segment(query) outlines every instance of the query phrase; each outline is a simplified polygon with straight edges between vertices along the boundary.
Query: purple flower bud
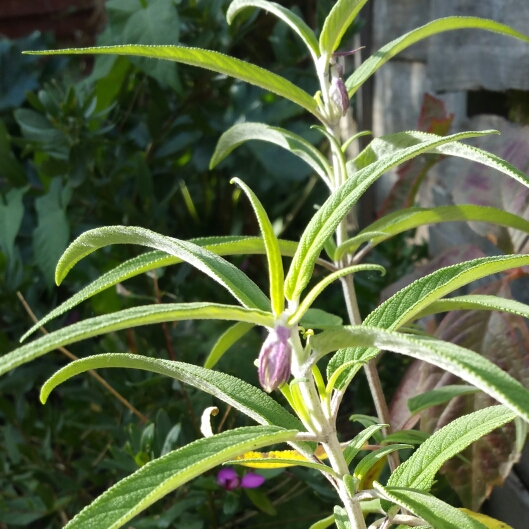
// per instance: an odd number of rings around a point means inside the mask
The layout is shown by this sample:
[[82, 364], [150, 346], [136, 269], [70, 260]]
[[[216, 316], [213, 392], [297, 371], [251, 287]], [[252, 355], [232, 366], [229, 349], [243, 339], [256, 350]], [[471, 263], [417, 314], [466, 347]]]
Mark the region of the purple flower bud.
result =
[[241, 482], [239, 477], [236, 472], [233, 468], [225, 467], [220, 470], [217, 475], [217, 484], [229, 491], [231, 491], [239, 487]]
[[277, 325], [275, 329], [271, 331], [262, 346], [258, 360], [258, 368], [259, 380], [261, 385], [265, 391], [270, 392], [287, 382], [290, 375], [291, 367], [291, 347], [288, 341], [291, 333], [290, 329], [281, 325]]
[[349, 107], [349, 98], [347, 90], [345, 85], [341, 77], [333, 77], [331, 80], [331, 85], [329, 91], [329, 96], [331, 104], [336, 108], [336, 114], [341, 114], [341, 116], [345, 116], [346, 112]]
[[254, 473], [250, 472], [243, 476], [241, 483], [241, 487], [248, 489], [257, 488], [261, 486], [265, 481], [265, 477], [259, 474]]

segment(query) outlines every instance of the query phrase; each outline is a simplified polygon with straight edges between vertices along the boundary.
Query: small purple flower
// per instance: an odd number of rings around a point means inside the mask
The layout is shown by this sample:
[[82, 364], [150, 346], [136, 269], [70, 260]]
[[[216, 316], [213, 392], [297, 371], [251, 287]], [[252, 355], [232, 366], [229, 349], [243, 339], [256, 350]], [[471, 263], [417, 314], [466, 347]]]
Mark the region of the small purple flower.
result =
[[260, 486], [264, 483], [265, 479], [263, 476], [252, 472], [245, 474], [241, 479], [233, 468], [225, 467], [220, 470], [217, 476], [217, 484], [224, 488], [225, 490], [230, 491], [234, 490], [240, 487], [248, 489], [252, 488], [256, 488]]
[[271, 331], [262, 346], [258, 360], [258, 370], [259, 380], [261, 385], [265, 391], [270, 392], [284, 384], [288, 380], [291, 370], [291, 347], [288, 341], [292, 330], [282, 325], [277, 325], [275, 329]]

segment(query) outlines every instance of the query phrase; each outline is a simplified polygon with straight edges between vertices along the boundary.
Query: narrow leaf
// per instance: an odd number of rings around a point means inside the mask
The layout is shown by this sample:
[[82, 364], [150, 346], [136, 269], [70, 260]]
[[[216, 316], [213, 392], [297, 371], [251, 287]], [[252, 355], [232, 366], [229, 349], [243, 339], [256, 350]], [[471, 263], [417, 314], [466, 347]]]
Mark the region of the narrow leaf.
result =
[[[30, 335], [50, 321], [98, 293], [130, 278], [155, 269], [184, 262], [181, 259], [160, 251], [153, 251], [141, 255], [124, 262], [91, 283], [52, 311], [30, 329], [20, 340], [22, 342]], [[225, 237], [216, 237], [192, 239], [191, 242], [220, 255], [265, 254], [265, 249], [263, 238], [240, 236]], [[291, 241], [279, 240], [279, 244], [282, 255], [293, 256], [297, 248], [297, 243]]]
[[[525, 255], [518, 256], [507, 256], [487, 257], [476, 259], [441, 269], [417, 280], [401, 290], [384, 302], [365, 319], [364, 324], [392, 330], [398, 328], [408, 321], [413, 319], [431, 304], [453, 291], [471, 282], [495, 273], [529, 264], [529, 256]], [[364, 355], [348, 349], [339, 351], [330, 361], [328, 365], [328, 373], [332, 374], [340, 365]], [[336, 386], [341, 387], [346, 379], [347, 373], [343, 373]], [[365, 356], [376, 356], [376, 352], [372, 351], [364, 354]]]
[[477, 135], [489, 134], [490, 132], [479, 133], [469, 132], [433, 139], [401, 150], [380, 159], [354, 174], [349, 178], [328, 198], [309, 223], [302, 236], [285, 282], [285, 293], [287, 298], [297, 302], [301, 293], [310, 280], [315, 262], [327, 240], [332, 235], [342, 219], [346, 216], [350, 209], [370, 186], [383, 174], [389, 169], [439, 145]]
[[257, 310], [234, 306], [208, 303], [190, 303], [186, 304], [161, 304], [140, 306], [88, 319], [63, 328], [42, 337], [5, 355], [0, 358], [0, 375], [12, 369], [59, 347], [92, 337], [111, 332], [136, 326], [181, 320], [198, 319], [214, 319], [238, 321], [273, 327], [273, 319], [270, 313]]
[[389, 60], [401, 51], [412, 45], [420, 40], [442, 32], [460, 29], [470, 28], [481, 29], [514, 37], [529, 43], [529, 38], [523, 34], [514, 30], [508, 26], [494, 21], [475, 17], [448, 17], [433, 21], [406, 34], [392, 41], [384, 46], [363, 63], [346, 81], [346, 86], [350, 95], [354, 94], [363, 83], [377, 70]]
[[261, 390], [233, 376], [185, 363], [146, 357], [123, 353], [110, 353], [93, 356], [74, 361], [64, 367], [47, 380], [41, 390], [40, 400], [45, 403], [51, 391], [60, 384], [72, 377], [91, 369], [110, 368], [131, 368], [144, 370], [167, 376], [188, 384], [216, 397], [232, 406], [261, 424], [278, 426], [288, 429], [304, 430], [301, 422]]
[[413, 490], [395, 487], [384, 487], [375, 481], [374, 488], [381, 493], [390, 501], [409, 511], [416, 516], [423, 519], [436, 529], [487, 529], [484, 525], [470, 517], [461, 511], [427, 493]]
[[55, 50], [24, 52], [33, 55], [93, 54], [118, 55], [146, 57], [168, 60], [199, 67], [207, 69], [236, 78], [277, 94], [296, 103], [307, 110], [320, 119], [315, 99], [307, 93], [289, 81], [269, 71], [238, 59], [213, 51], [196, 48], [191, 48], [179, 46], [139, 45], [125, 45]]
[[497, 311], [509, 313], [524, 317], [529, 319], [529, 306], [521, 302], [492, 295], [470, 294], [471, 295], [460, 296], [452, 298], [442, 299], [436, 301], [417, 314], [413, 319], [417, 319], [428, 315], [459, 310], [484, 310]]
[[243, 272], [229, 262], [210, 251], [193, 243], [164, 236], [143, 228], [123, 226], [111, 226], [87, 231], [77, 238], [66, 250], [57, 264], [56, 275], [56, 283], [60, 284], [71, 268], [80, 260], [99, 248], [113, 244], [135, 244], [163, 251], [187, 262], [209, 276], [227, 289], [238, 300], [245, 306], [262, 310], [269, 310], [270, 304], [268, 299], [255, 283], [248, 278]]
[[322, 55], [330, 55], [337, 49], [343, 36], [358, 14], [363, 6], [366, 4], [367, 0], [338, 0], [325, 20], [320, 37], [319, 45], [320, 51]]
[[428, 433], [417, 430], [401, 430], [388, 434], [383, 440], [383, 444], [390, 443], [400, 443], [417, 445], [421, 444], [428, 439], [430, 435]]
[[468, 509], [462, 508], [459, 509], [470, 517], [478, 521], [484, 525], [488, 529], [513, 529], [512, 527], [503, 522], [481, 513], [474, 512]]
[[235, 177], [231, 182], [237, 184], [245, 193], [250, 201], [256, 215], [263, 238], [265, 246], [269, 271], [270, 297], [272, 304], [272, 310], [277, 319], [284, 311], [284, 273], [282, 260], [278, 240], [274, 232], [273, 227], [263, 206], [257, 197], [253, 192], [244, 182]]
[[327, 353], [347, 346], [357, 362], [366, 362], [378, 354], [374, 348], [383, 349], [415, 358], [437, 366], [456, 375], [465, 381], [477, 387], [529, 422], [529, 392], [521, 384], [492, 363], [477, 353], [456, 345], [435, 339], [407, 335], [362, 325], [358, 326], [344, 327], [340, 330], [324, 331], [311, 339], [311, 345], [315, 353], [312, 361], [316, 362]]
[[494, 430], [513, 420], [517, 415], [503, 406], [492, 406], [459, 418], [451, 422], [428, 438], [407, 461], [401, 464], [390, 477], [388, 484], [394, 486], [419, 489], [429, 491], [433, 483], [435, 476], [443, 464], [475, 441]]
[[474, 221], [485, 222], [513, 228], [529, 234], [529, 221], [500, 209], [491, 207], [468, 205], [459, 205], [457, 206], [443, 206], [431, 208], [409, 208], [392, 213], [379, 219], [364, 229], [354, 237], [344, 242], [337, 248], [335, 256], [336, 260], [340, 259], [347, 253], [353, 253], [365, 242], [369, 241], [372, 247], [395, 235], [423, 225], [460, 221]]
[[379, 265], [372, 264], [367, 264], [365, 265], [355, 265], [350, 267], [346, 267], [335, 272], [326, 277], [322, 280], [309, 292], [293, 315], [289, 319], [289, 323], [293, 324], [297, 323], [311, 306], [315, 300], [325, 289], [325, 288], [338, 279], [347, 275], [356, 273], [362, 271], [370, 271], [377, 270], [384, 276], [386, 272], [385, 268]]
[[349, 465], [356, 456], [362, 449], [362, 448], [369, 438], [386, 426], [382, 424], [376, 424], [368, 427], [351, 440], [345, 449], [343, 455], [348, 465]]
[[327, 183], [329, 182], [329, 175], [332, 171], [326, 158], [322, 155], [320, 151], [303, 138], [285, 129], [277, 127], [273, 127], [260, 123], [240, 123], [235, 125], [223, 133], [217, 144], [215, 151], [210, 162], [210, 169], [214, 168], [234, 150], [246, 141], [257, 140], [269, 142], [279, 146], [291, 152], [296, 155], [304, 161]]
[[123, 526], [136, 515], [172, 491], [208, 470], [245, 451], [276, 443], [292, 440], [296, 434], [296, 430], [285, 430], [269, 426], [257, 426], [227, 431], [213, 437], [200, 439], [147, 464], [109, 489], [76, 516], [66, 525], [64, 529], [116, 529]]
[[389, 454], [395, 451], [409, 448], [413, 448], [413, 445], [405, 444], [392, 444], [376, 450], [364, 457], [356, 466], [354, 471], [354, 475], [357, 479], [362, 480], [373, 466], [380, 460], [384, 458]]
[[226, 351], [251, 329], [255, 326], [253, 323], [239, 322], [229, 327], [219, 338], [211, 350], [204, 364], [204, 368], [212, 369], [222, 357]]
[[239, 12], [248, 7], [255, 7], [260, 8], [274, 15], [279, 18], [290, 26], [294, 32], [298, 34], [304, 42], [311, 53], [315, 63], [319, 55], [319, 51], [318, 42], [312, 30], [301, 18], [291, 11], [276, 3], [265, 0], [234, 0], [230, 5], [226, 15], [227, 21], [231, 25], [234, 19]]
[[458, 396], [476, 393], [479, 390], [475, 387], [463, 385], [447, 385], [418, 395], [409, 399], [408, 402], [408, 408], [411, 414], [414, 415], [428, 408], [446, 403]]
[[300, 466], [315, 469], [333, 476], [334, 477], [338, 477], [331, 467], [321, 464], [309, 461], [305, 458], [285, 458], [280, 457], [268, 458], [250, 457], [245, 455], [244, 457], [240, 457], [226, 462], [226, 464], [239, 464], [255, 468], [279, 468], [295, 466]]

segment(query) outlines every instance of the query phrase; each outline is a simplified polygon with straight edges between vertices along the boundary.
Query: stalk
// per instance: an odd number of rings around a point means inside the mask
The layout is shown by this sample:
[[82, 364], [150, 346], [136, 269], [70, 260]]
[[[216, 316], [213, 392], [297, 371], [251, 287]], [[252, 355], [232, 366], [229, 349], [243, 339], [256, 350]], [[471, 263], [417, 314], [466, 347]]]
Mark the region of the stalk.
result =
[[[364, 369], [379, 421], [383, 424], [390, 424], [390, 418], [388, 406], [384, 395], [374, 358], [364, 365]], [[359, 325], [362, 323], [352, 276], [348, 275], [341, 279], [345, 302], [350, 322], [353, 325]], [[347, 176], [344, 172], [344, 164], [341, 162], [342, 152], [339, 148], [341, 141], [337, 127], [332, 128], [328, 128], [328, 132], [333, 135], [336, 140], [336, 145], [331, 141], [334, 181], [338, 186], [346, 180]], [[336, 242], [338, 246], [347, 239], [347, 220], [343, 218], [338, 227], [336, 233]], [[396, 469], [400, 462], [398, 452], [397, 451], [388, 455], [389, 466], [392, 472]], [[337, 269], [344, 268], [350, 264], [349, 256], [345, 256], [340, 262], [335, 262]], [[391, 433], [391, 427], [389, 426], [382, 430], [382, 434], [385, 436]]]
[[322, 444], [327, 454], [332, 468], [336, 471], [340, 478], [332, 481], [343, 503], [348, 515], [352, 529], [366, 529], [365, 520], [359, 502], [350, 496], [345, 487], [342, 477], [349, 473], [348, 465], [343, 456], [342, 449], [337, 434], [333, 418], [326, 415], [323, 409], [321, 400], [317, 390], [312, 370], [301, 367], [307, 365], [306, 352], [301, 343], [298, 332], [293, 332], [291, 338], [291, 342], [293, 354], [292, 361], [292, 373], [294, 377], [300, 379], [298, 383], [299, 389], [303, 397], [304, 415], [310, 417], [310, 424], [305, 424], [317, 438], [322, 439]]

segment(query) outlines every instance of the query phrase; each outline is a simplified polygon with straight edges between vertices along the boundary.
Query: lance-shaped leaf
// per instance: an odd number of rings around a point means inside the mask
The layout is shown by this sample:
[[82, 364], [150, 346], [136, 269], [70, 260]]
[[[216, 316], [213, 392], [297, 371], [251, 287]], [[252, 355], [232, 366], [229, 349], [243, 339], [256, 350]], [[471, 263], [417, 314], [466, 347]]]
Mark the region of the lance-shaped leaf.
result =
[[529, 319], [529, 306], [523, 303], [510, 299], [508, 299], [493, 295], [477, 294], [469, 294], [471, 295], [458, 296], [453, 298], [441, 299], [433, 303], [417, 314], [413, 319], [417, 319], [428, 315], [459, 310], [474, 310], [497, 311], [504, 312], [524, 317]]
[[202, 247], [190, 242], [167, 237], [143, 228], [122, 226], [111, 226], [87, 231], [77, 238], [66, 250], [57, 264], [56, 273], [56, 283], [60, 284], [71, 268], [80, 260], [101, 247], [114, 244], [135, 244], [163, 251], [185, 261], [206, 274], [226, 288], [231, 294], [245, 306], [266, 311], [270, 309], [270, 303], [268, 299], [255, 283], [236, 267], [216, 254]]
[[488, 529], [514, 529], [509, 525], [504, 522], [498, 520], [486, 515], [463, 508], [459, 509], [470, 517], [478, 521], [484, 525]]
[[160, 45], [132, 45], [126, 45], [80, 48], [74, 48], [55, 50], [23, 52], [28, 54], [37, 55], [92, 54], [135, 56], [168, 60], [199, 67], [214, 71], [252, 84], [291, 100], [317, 117], [321, 119], [315, 99], [306, 92], [284, 78], [267, 70], [241, 60], [213, 51], [203, 49], [178, 46]]
[[186, 304], [161, 304], [140, 306], [88, 319], [71, 325], [44, 336], [5, 355], [0, 358], [0, 375], [20, 365], [30, 361], [56, 348], [106, 333], [137, 326], [174, 321], [194, 319], [213, 319], [237, 321], [241, 321], [269, 327], [273, 327], [273, 318], [271, 313], [257, 310], [234, 306], [208, 303], [190, 303]]
[[282, 128], [269, 126], [261, 123], [239, 123], [227, 130], [220, 138], [210, 162], [210, 170], [218, 164], [230, 154], [235, 149], [246, 141], [257, 140], [269, 142], [279, 146], [291, 152], [296, 155], [304, 161], [327, 183], [329, 182], [329, 174], [333, 173], [327, 160], [320, 151], [300, 136]]
[[[478, 310], [461, 312], [457, 311], [446, 315], [434, 333], [437, 338], [471, 349], [497, 365], [527, 388], [529, 379], [529, 366], [526, 361], [529, 353], [529, 332], [526, 324], [520, 316], [512, 314]], [[515, 424], [510, 423], [477, 440], [462, 453], [463, 458], [453, 458], [443, 466], [442, 472], [452, 488], [458, 495], [463, 505], [477, 511], [489, 495], [494, 486], [502, 484], [519, 456], [519, 449], [516, 444]], [[421, 428], [430, 432], [465, 414], [493, 405], [493, 398], [481, 393], [458, 398], [444, 407], [431, 408], [421, 414]], [[512, 277], [508, 276], [476, 289], [475, 294], [493, 294], [507, 298], [512, 296], [510, 288]], [[433, 366], [424, 366], [420, 379], [420, 384], [427, 380], [433, 382], [438, 380], [437, 384], [454, 382]], [[517, 290], [524, 283], [517, 281]]]
[[[404, 133], [391, 134], [374, 139], [355, 160], [348, 163], [348, 170], [353, 174], [360, 169], [364, 168], [373, 163], [392, 154], [396, 154], [403, 149], [437, 138], [439, 135], [418, 131], [411, 131]], [[487, 151], [458, 142], [452, 142], [448, 144], [440, 144], [427, 152], [460, 157], [496, 169], [512, 178], [525, 186], [529, 188], [529, 178], [514, 165]]]
[[343, 36], [358, 14], [363, 6], [366, 4], [367, 0], [338, 0], [331, 10], [324, 23], [320, 37], [319, 45], [321, 54], [327, 56], [333, 53], [339, 45]]
[[354, 94], [358, 89], [376, 70], [401, 51], [419, 41], [430, 36], [443, 32], [459, 29], [472, 28], [485, 30], [510, 36], [525, 41], [529, 43], [529, 38], [523, 34], [514, 30], [508, 26], [494, 21], [475, 17], [448, 17], [433, 21], [406, 34], [392, 41], [384, 46], [363, 63], [346, 81], [346, 86], [350, 95]]
[[388, 485], [429, 491], [434, 481], [435, 476], [443, 464], [475, 441], [492, 431], [515, 419], [516, 414], [503, 406], [493, 406], [461, 417], [453, 421], [429, 437], [408, 460], [400, 465], [393, 473], [388, 481]]
[[462, 379], [480, 389], [529, 422], [529, 392], [521, 384], [495, 365], [475, 352], [444, 341], [423, 337], [411, 336], [362, 325], [322, 332], [311, 339], [311, 346], [315, 354], [311, 361], [315, 362], [327, 353], [346, 347], [355, 355], [354, 360], [365, 363], [377, 355], [375, 348], [387, 350], [422, 360], [455, 374]]
[[294, 458], [282, 457], [279, 455], [271, 457], [258, 457], [259, 453], [251, 452], [241, 456], [233, 460], [227, 461], [226, 464], [238, 464], [254, 468], [281, 468], [295, 466], [300, 466], [315, 469], [328, 474], [334, 477], [338, 477], [335, 471], [330, 467], [326, 465], [309, 461], [305, 458], [299, 457]]
[[[385, 329], [396, 329], [412, 319], [430, 305], [451, 292], [473, 281], [489, 275], [513, 268], [529, 265], [529, 256], [508, 256], [486, 257], [443, 268], [433, 273], [421, 278], [399, 291], [376, 309], [365, 319], [364, 324], [368, 326], [375, 326]], [[376, 356], [376, 351], [361, 353], [347, 348], [338, 352], [330, 361], [327, 369], [329, 376], [341, 365], [362, 356], [371, 357]], [[343, 373], [337, 383], [337, 388], [347, 381], [347, 373]]]
[[239, 322], [229, 327], [223, 334], [222, 334], [214, 345], [204, 363], [204, 367], [208, 369], [212, 369], [222, 357], [226, 351], [251, 329], [255, 326], [253, 323]]
[[378, 424], [369, 426], [352, 439], [346, 447], [343, 453], [345, 459], [348, 465], [349, 465], [356, 456], [362, 449], [362, 448], [369, 438], [373, 436], [377, 432], [387, 425]]
[[234, 0], [230, 5], [226, 14], [227, 21], [230, 25], [239, 12], [249, 7], [254, 7], [264, 9], [267, 13], [271, 13], [289, 25], [294, 32], [300, 36], [310, 52], [315, 62], [316, 62], [319, 55], [318, 41], [310, 27], [297, 15], [291, 11], [276, 3], [265, 0]]
[[474, 387], [463, 385], [447, 385], [418, 395], [409, 399], [408, 402], [408, 408], [411, 414], [414, 415], [426, 409], [446, 403], [456, 397], [475, 393], [480, 390]]
[[273, 444], [292, 440], [297, 432], [270, 426], [257, 426], [231, 430], [211, 437], [200, 439], [151, 462], [110, 488], [76, 516], [66, 525], [64, 529], [119, 529], [135, 516], [164, 496], [208, 470], [246, 451]]
[[529, 234], [529, 221], [500, 209], [490, 207], [470, 205], [459, 205], [457, 206], [443, 206], [431, 208], [409, 208], [389, 214], [377, 220], [363, 230], [354, 237], [341, 244], [337, 249], [334, 258], [339, 261], [346, 253], [353, 253], [365, 242], [369, 241], [370, 245], [374, 246], [395, 235], [423, 225], [460, 221], [470, 221], [485, 222], [517, 229]]
[[[327, 240], [334, 232], [341, 221], [366, 190], [383, 174], [389, 169], [439, 145], [477, 135], [487, 134], [491, 132], [476, 133], [471, 132], [453, 135], [443, 138], [439, 137], [405, 148], [380, 159], [352, 175], [331, 195], [313, 217], [304, 231], [285, 282], [285, 293], [287, 298], [297, 302], [301, 293], [310, 280], [315, 262]], [[408, 133], [401, 133], [404, 137]]]
[[278, 241], [269, 218], [263, 206], [257, 197], [253, 192], [244, 182], [235, 177], [231, 182], [237, 184], [245, 193], [250, 201], [256, 215], [263, 238], [265, 246], [268, 264], [270, 289], [270, 297], [272, 304], [272, 309], [275, 316], [278, 317], [283, 313], [284, 307], [284, 273], [282, 259]]
[[387, 486], [389, 487], [384, 487], [375, 481], [374, 488], [379, 492], [388, 500], [409, 511], [416, 516], [423, 519], [436, 529], [487, 529], [484, 525], [455, 508], [427, 493], [403, 488]]
[[[126, 261], [103, 275], [94, 281], [53, 310], [30, 329], [20, 340], [22, 342], [30, 335], [50, 321], [71, 309], [87, 299], [106, 289], [137, 275], [159, 268], [180, 263], [184, 260], [160, 251], [146, 253]], [[191, 242], [220, 255], [265, 254], [265, 248], [263, 239], [258, 237], [234, 236], [215, 237], [192, 239]], [[285, 256], [293, 256], [297, 248], [297, 243], [291, 241], [279, 240], [280, 253]]]
[[405, 444], [393, 444], [391, 445], [385, 446], [374, 451], [363, 458], [356, 466], [354, 471], [354, 475], [358, 480], [363, 480], [371, 468], [380, 460], [386, 458], [387, 455], [397, 450], [413, 448], [413, 445]]
[[346, 267], [331, 274], [322, 280], [309, 292], [293, 315], [289, 319], [289, 324], [294, 324], [298, 322], [312, 305], [317, 297], [325, 290], [325, 288], [338, 279], [347, 275], [363, 271], [371, 271], [375, 270], [381, 272], [382, 275], [385, 275], [386, 271], [383, 266], [366, 264], [367, 265], [355, 265], [350, 267]]
[[289, 429], [304, 430], [301, 422], [261, 390], [235, 377], [229, 375], [190, 364], [123, 353], [113, 353], [93, 356], [74, 361], [64, 367], [47, 380], [41, 390], [41, 400], [44, 404], [52, 390], [60, 384], [72, 377], [91, 369], [110, 368], [131, 368], [144, 370], [161, 374], [191, 385], [224, 401], [261, 424], [266, 424], [278, 426]]

